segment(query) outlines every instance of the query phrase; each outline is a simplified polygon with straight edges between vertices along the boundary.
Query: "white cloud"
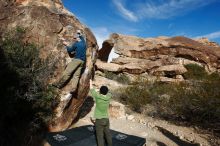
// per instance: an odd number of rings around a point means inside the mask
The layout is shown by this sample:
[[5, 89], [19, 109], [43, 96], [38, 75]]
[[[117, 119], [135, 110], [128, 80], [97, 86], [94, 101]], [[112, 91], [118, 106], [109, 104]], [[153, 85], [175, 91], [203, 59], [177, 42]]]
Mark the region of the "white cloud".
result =
[[126, 2], [129, 3], [128, 0], [113, 0], [113, 4], [114, 3], [121, 14], [122, 15], [128, 19], [132, 21], [137, 21], [141, 19], [147, 18], [158, 19], [167, 19], [176, 16], [182, 15], [186, 13], [196, 9], [207, 5], [214, 2], [216, 2], [219, 0], [153, 0], [145, 0], [145, 2], [138, 3], [137, 1], [136, 5], [133, 1], [132, 5], [133, 4], [134, 11], [128, 10], [125, 6]]
[[108, 38], [111, 33], [108, 28], [104, 27], [95, 27], [97, 28], [92, 28], [92, 30], [97, 40], [97, 42], [99, 46], [100, 49], [102, 46], [103, 41], [107, 39], [108, 39]]
[[143, 3], [138, 5], [138, 13], [140, 18], [152, 18], [161, 19], [165, 19], [176, 16], [181, 15], [182, 15], [188, 12], [204, 6], [216, 1], [217, 0], [211, 0], [207, 1], [201, 0], [168, 0], [166, 1], [162, 1], [162, 3], [150, 3], [148, 2], [144, 4]]
[[138, 21], [138, 19], [133, 12], [125, 8], [125, 7], [122, 0], [113, 0], [113, 2], [120, 13], [123, 17], [131, 21], [135, 21], [134, 22]]
[[204, 37], [210, 39], [215, 39], [220, 38], [220, 31], [215, 31], [217, 32], [213, 32], [209, 34], [198, 36], [194, 38], [203, 38]]

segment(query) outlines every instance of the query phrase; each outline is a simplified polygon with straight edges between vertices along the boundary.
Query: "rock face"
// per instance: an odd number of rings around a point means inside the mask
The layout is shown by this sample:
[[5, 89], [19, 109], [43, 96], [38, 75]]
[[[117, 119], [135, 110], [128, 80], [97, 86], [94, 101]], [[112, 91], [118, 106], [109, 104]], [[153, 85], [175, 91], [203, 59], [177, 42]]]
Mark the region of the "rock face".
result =
[[[209, 72], [218, 71], [220, 70], [220, 46], [216, 43], [210, 42], [206, 39], [202, 39], [194, 40], [184, 37], [179, 36], [170, 38], [169, 37], [147, 38], [146, 39], [133, 36], [127, 36], [119, 34], [112, 34], [109, 39], [104, 42], [102, 47], [99, 53], [99, 60], [96, 65], [99, 71], [109, 71], [117, 73], [124, 72], [131, 74], [138, 74], [136, 75], [145, 74], [160, 77], [164, 81], [170, 81], [183, 80], [181, 75], [187, 71], [184, 65], [194, 63], [205, 67]], [[107, 64], [109, 52], [112, 50], [120, 56], [116, 58], [113, 58], [111, 62]]]
[[[71, 59], [68, 55], [65, 48], [59, 38], [64, 38], [70, 42], [74, 33], [79, 29], [83, 31], [86, 37], [87, 47], [87, 56], [86, 67], [81, 77], [76, 95], [70, 99], [66, 99], [66, 95], [71, 89], [71, 85], [68, 85], [60, 91], [59, 98], [60, 96], [60, 102], [58, 106], [55, 110], [56, 114], [52, 122], [48, 126], [50, 131], [58, 131], [66, 129], [70, 126], [76, 116], [80, 108], [87, 96], [89, 89], [89, 80], [95, 59], [94, 55], [97, 49], [97, 43], [95, 38], [91, 31], [87, 27], [80, 23], [78, 19], [72, 14], [65, 9], [61, 1], [62, 0], [17, 0], [13, 1], [9, 0], [0, 0], [0, 36], [2, 37], [5, 31], [13, 29], [17, 27], [25, 28], [26, 32], [26, 36], [24, 41], [33, 42], [40, 46], [40, 57], [44, 59], [51, 55], [54, 57], [49, 62], [56, 62], [56, 67], [53, 78], [48, 78], [48, 83], [51, 83], [59, 79], [67, 64]], [[68, 107], [64, 109], [64, 106], [68, 103]]]

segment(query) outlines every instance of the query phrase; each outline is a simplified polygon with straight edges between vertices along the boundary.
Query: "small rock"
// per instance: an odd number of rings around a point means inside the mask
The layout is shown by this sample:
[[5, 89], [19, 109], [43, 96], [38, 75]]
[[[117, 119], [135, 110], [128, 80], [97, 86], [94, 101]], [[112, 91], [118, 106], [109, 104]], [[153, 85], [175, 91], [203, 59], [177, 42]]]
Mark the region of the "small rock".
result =
[[180, 136], [180, 139], [183, 140], [184, 140], [184, 136]]
[[143, 133], [141, 135], [144, 137], [146, 137], [150, 134], [146, 133]]
[[158, 130], [158, 128], [157, 127], [153, 127], [152, 126], [153, 130]]
[[156, 143], [158, 142], [153, 142], [155, 143], [151, 143], [150, 146], [160, 146]]
[[150, 128], [154, 128], [155, 126], [153, 123], [149, 122], [148, 121], [147, 126]]
[[140, 124], [146, 125], [148, 124], [144, 121], [145, 122], [143, 122]]
[[139, 123], [143, 123], [143, 119], [139, 119], [139, 121], [138, 119]]
[[127, 121], [128, 120], [132, 121], [134, 118], [134, 116], [132, 115], [128, 115], [127, 117]]

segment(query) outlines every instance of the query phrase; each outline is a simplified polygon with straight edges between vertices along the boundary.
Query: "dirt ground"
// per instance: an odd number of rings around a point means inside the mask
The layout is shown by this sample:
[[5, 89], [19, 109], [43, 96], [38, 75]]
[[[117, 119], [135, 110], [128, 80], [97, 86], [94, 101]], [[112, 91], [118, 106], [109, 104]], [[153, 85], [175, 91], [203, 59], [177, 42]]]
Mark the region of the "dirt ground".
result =
[[[190, 127], [179, 126], [175, 125], [163, 120], [159, 120], [151, 117], [144, 116], [139, 114], [133, 113], [133, 114], [128, 116], [128, 117], [118, 119], [114, 118], [110, 118], [110, 128], [114, 130], [128, 134], [146, 138], [146, 145], [149, 146], [213, 146], [209, 143], [210, 137], [209, 139], [210, 135], [201, 134], [197, 133], [195, 129]], [[80, 119], [77, 123], [73, 125], [73, 127], [77, 127], [85, 125], [89, 125], [93, 123], [89, 120], [92, 115], [93, 111], [92, 109], [87, 115]]]

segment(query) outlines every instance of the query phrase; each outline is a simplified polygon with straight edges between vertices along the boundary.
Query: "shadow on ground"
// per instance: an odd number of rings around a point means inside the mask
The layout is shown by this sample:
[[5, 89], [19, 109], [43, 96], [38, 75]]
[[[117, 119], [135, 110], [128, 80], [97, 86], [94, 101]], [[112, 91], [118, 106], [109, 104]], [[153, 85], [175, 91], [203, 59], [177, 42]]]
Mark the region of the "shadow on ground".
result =
[[[195, 144], [181, 140], [179, 137], [174, 135], [169, 131], [161, 127], [157, 126], [156, 126], [161, 133], [165, 135], [163, 136], [165, 136], [174, 142], [179, 146], [199, 146], [198, 142], [197, 144], [196, 142]], [[162, 144], [161, 146], [163, 146]]]

